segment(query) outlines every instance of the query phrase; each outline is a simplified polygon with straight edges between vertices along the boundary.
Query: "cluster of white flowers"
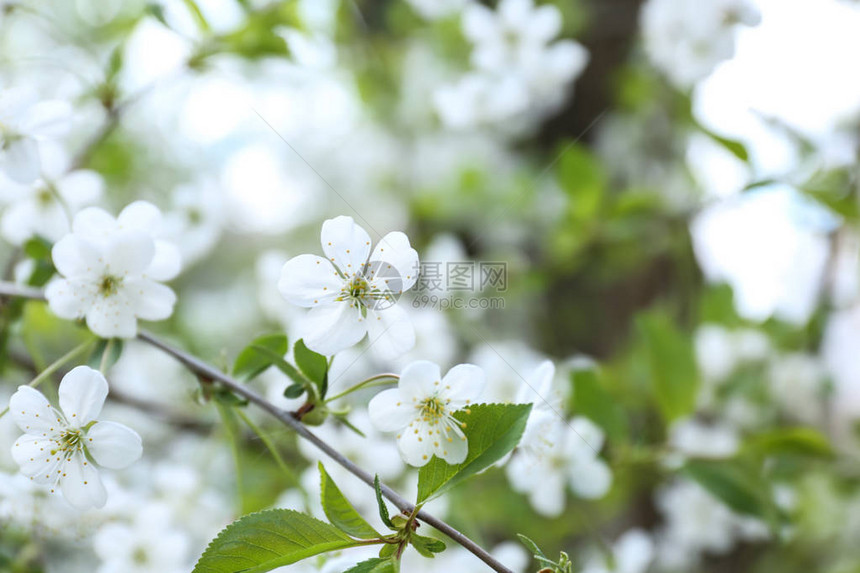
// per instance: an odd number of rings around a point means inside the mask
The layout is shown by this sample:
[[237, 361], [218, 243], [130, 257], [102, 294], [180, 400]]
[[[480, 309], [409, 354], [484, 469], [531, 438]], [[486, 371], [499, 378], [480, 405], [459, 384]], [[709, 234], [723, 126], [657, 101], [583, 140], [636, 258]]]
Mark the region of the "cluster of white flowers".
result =
[[561, 31], [562, 19], [557, 7], [550, 5], [534, 6], [532, 0], [502, 0], [495, 11], [477, 3], [467, 6], [463, 12], [462, 21], [463, 32], [474, 47], [471, 56], [472, 70], [455, 83], [439, 88], [434, 95], [435, 108], [442, 122], [450, 128], [465, 129], [483, 125], [496, 126], [507, 130], [524, 131], [560, 105], [566, 94], [566, 88], [584, 69], [588, 59], [587, 51], [574, 40], [554, 41]]
[[711, 73], [719, 63], [732, 57], [735, 50], [735, 33], [737, 25], [756, 26], [760, 20], [759, 12], [750, 0], [649, 0], [643, 7], [641, 13], [641, 25], [646, 51], [653, 63], [663, 71], [676, 86], [686, 90]]
[[178, 250], [171, 243], [153, 238], [151, 230], [158, 225], [162, 213], [153, 205], [143, 201], [138, 201], [126, 207], [116, 219], [98, 207], [85, 208], [75, 216], [71, 232], [55, 244], [52, 251], [52, 258], [61, 278], [54, 279], [46, 288], [46, 296], [51, 309], [60, 317], [70, 319], [85, 318], [88, 326], [95, 334], [105, 338], [131, 338], [137, 335], [137, 320], [162, 320], [171, 316], [176, 298], [174, 292], [160, 282], [174, 278], [180, 272], [181, 262]]
[[518, 401], [532, 403], [533, 407], [520, 446], [506, 466], [507, 476], [514, 490], [527, 494], [532, 507], [541, 514], [550, 517], [561, 515], [565, 507], [565, 493], [568, 486], [579, 497], [593, 499], [602, 497], [609, 491], [612, 481], [612, 474], [608, 465], [599, 456], [605, 437], [603, 431], [587, 418], [579, 416], [567, 421], [563, 417], [562, 394], [554, 388], [555, 366], [547, 360], [524, 383]]

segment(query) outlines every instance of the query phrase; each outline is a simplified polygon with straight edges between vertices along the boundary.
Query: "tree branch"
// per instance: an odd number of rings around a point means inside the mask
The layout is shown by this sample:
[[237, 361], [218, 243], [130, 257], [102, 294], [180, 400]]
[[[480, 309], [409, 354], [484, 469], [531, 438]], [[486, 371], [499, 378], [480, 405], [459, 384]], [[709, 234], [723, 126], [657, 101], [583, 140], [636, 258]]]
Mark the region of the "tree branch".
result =
[[[172, 356], [198, 377], [202, 383], [218, 383], [262, 409], [297, 433], [301, 437], [310, 442], [334, 461], [361, 480], [370, 487], [374, 488], [374, 476], [358, 466], [312, 432], [289, 412], [279, 408], [251, 389], [209, 364], [145, 331], [139, 331], [137, 338], [142, 341]], [[513, 573], [487, 551], [463, 534], [442, 520], [422, 511], [418, 511], [417, 518], [438, 530], [469, 551], [498, 573]], [[9, 296], [45, 300], [42, 290], [29, 288], [6, 282], [0, 282], [0, 296]], [[410, 515], [416, 507], [387, 485], [380, 484], [381, 493], [400, 510]]]

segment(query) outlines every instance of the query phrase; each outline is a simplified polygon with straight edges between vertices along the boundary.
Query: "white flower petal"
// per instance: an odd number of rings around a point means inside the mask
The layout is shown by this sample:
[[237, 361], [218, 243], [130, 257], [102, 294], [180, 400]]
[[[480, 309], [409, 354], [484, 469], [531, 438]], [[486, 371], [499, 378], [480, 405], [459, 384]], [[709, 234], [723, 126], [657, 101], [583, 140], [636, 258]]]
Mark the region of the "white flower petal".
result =
[[166, 286], [147, 279], [129, 279], [124, 282], [124, 293], [131, 306], [134, 315], [143, 320], [164, 320], [172, 314], [176, 300], [176, 296], [173, 290]]
[[136, 230], [130, 231], [121, 231], [112, 235], [105, 251], [105, 260], [107, 264], [107, 271], [111, 276], [122, 277], [129, 275], [140, 275], [151, 265], [155, 252], [154, 240], [147, 233]]
[[91, 170], [76, 170], [64, 176], [55, 183], [59, 193], [69, 205], [75, 208], [94, 202], [100, 198], [104, 192], [104, 180], [100, 174]]
[[486, 383], [486, 378], [483, 370], [477, 366], [470, 364], [461, 364], [452, 368], [445, 376], [442, 380], [442, 385], [444, 394], [447, 398], [451, 399], [453, 404], [463, 404], [476, 401], [482, 393]]
[[321, 242], [324, 253], [344, 274], [350, 277], [356, 273], [362, 271], [370, 253], [370, 237], [364, 229], [355, 223], [351, 217], [345, 215], [324, 221], [321, 230]]
[[590, 499], [595, 499], [603, 497], [610, 489], [612, 481], [612, 474], [607, 464], [598, 458], [592, 458], [583, 460], [578, 463], [573, 464], [569, 467], [570, 475], [570, 484], [574, 492], [580, 497]]
[[83, 317], [92, 303], [94, 290], [78, 281], [70, 281], [63, 279], [54, 279], [46, 286], [45, 295], [50, 308], [58, 317], [71, 320]]
[[151, 233], [157, 232], [161, 224], [162, 218], [161, 211], [153, 204], [147, 201], [138, 200], [125, 207], [120, 213], [117, 218], [117, 223], [120, 228], [134, 230], [142, 230]]
[[71, 278], [99, 274], [104, 267], [102, 256], [98, 249], [92, 243], [73, 234], [68, 234], [52, 246], [52, 260], [59, 273], [67, 278]]
[[605, 435], [601, 428], [594, 424], [590, 419], [580, 416], [571, 420], [567, 438], [570, 442], [572, 448], [579, 452], [596, 455], [603, 446]]
[[368, 414], [373, 425], [378, 431], [389, 432], [401, 430], [414, 420], [418, 412], [411, 400], [407, 403], [402, 396], [399, 389], [393, 388], [379, 393], [368, 403]]
[[34, 104], [29, 109], [19, 126], [22, 132], [37, 138], [55, 138], [63, 136], [71, 126], [72, 108], [67, 102], [56, 100], [49, 100]]
[[565, 506], [565, 485], [563, 477], [561, 473], [557, 471], [547, 471], [543, 470], [545, 472], [537, 486], [530, 490], [529, 500], [534, 509], [540, 514], [546, 517], [558, 517], [563, 513]]
[[398, 386], [400, 391], [404, 398], [411, 400], [422, 401], [429, 397], [433, 396], [439, 389], [441, 382], [441, 372], [438, 365], [432, 362], [424, 360], [419, 360], [409, 364], [402, 370]]
[[[384, 236], [379, 242], [370, 257], [370, 262], [377, 261], [390, 265], [397, 271], [402, 285], [401, 290], [406, 291], [414, 285], [418, 278], [419, 262], [417, 251], [411, 247], [408, 237], [403, 232], [391, 232]], [[382, 275], [387, 277], [386, 273], [387, 267], [379, 267]]]
[[308, 348], [326, 356], [330, 356], [359, 342], [365, 335], [367, 331], [367, 321], [362, 317], [360, 309], [346, 302], [337, 302], [330, 305], [310, 309], [303, 321], [302, 329], [304, 341]]
[[29, 183], [34, 181], [40, 176], [41, 165], [37, 141], [29, 137], [21, 137], [6, 144], [0, 155], [0, 169], [11, 179], [20, 183]]
[[541, 362], [534, 372], [525, 379], [518, 390], [515, 401], [522, 404], [531, 403], [539, 404], [544, 402], [544, 399], [550, 400], [553, 380], [555, 373], [555, 367], [551, 360], [546, 360]]
[[122, 424], [106, 421], [100, 421], [93, 425], [87, 433], [87, 439], [86, 443], [88, 451], [99, 465], [112, 469], [119, 469], [127, 467], [139, 459], [142, 454], [142, 442], [140, 436], [133, 430]]
[[462, 25], [462, 29], [465, 36], [473, 42], [478, 42], [493, 39], [496, 35], [495, 15], [493, 11], [483, 5], [475, 4], [471, 4], [463, 11]]
[[75, 215], [72, 226], [73, 233], [81, 237], [91, 240], [99, 240], [103, 239], [110, 233], [116, 230], [117, 226], [116, 219], [106, 211], [98, 207], [88, 207], [81, 210]]
[[415, 467], [421, 467], [427, 464], [434, 454], [434, 450], [432, 437], [429, 433], [429, 426], [421, 422], [417, 422], [412, 425], [404, 429], [397, 442], [400, 453], [406, 463]]
[[332, 302], [339, 295], [345, 283], [338, 273], [329, 261], [319, 256], [308, 254], [303, 254], [289, 260], [283, 266], [278, 283], [278, 288], [283, 297], [290, 303], [304, 307], [311, 307]]
[[435, 454], [450, 464], [459, 464], [466, 460], [468, 452], [468, 441], [458, 426], [448, 426], [441, 434], [437, 433], [432, 436], [433, 445]]
[[77, 366], [64, 376], [59, 386], [59, 405], [70, 425], [77, 428], [83, 427], [98, 416], [102, 408], [108, 393], [108, 384], [101, 372], [87, 366]]
[[51, 455], [52, 451], [60, 447], [57, 441], [40, 436], [25, 434], [18, 438], [11, 450], [13, 460], [20, 466], [20, 470], [23, 475], [33, 478], [41, 484], [48, 483], [56, 480], [56, 474], [57, 466], [61, 459], [56, 455]]
[[392, 360], [402, 355], [414, 347], [415, 343], [415, 330], [408, 313], [403, 309], [397, 306], [378, 311], [367, 309], [367, 322], [368, 338], [375, 355], [384, 360]]
[[155, 253], [150, 265], [146, 270], [146, 276], [157, 281], [167, 281], [173, 279], [180, 273], [182, 266], [182, 258], [179, 249], [173, 244], [167, 241], [161, 240], [155, 240]]
[[56, 411], [51, 406], [46, 397], [40, 392], [28, 386], [19, 386], [18, 390], [10, 397], [9, 406], [9, 412], [19, 429], [29, 434], [40, 435], [46, 434], [51, 437], [62, 423]]
[[89, 329], [98, 336], [104, 338], [134, 338], [137, 334], [137, 320], [132, 310], [125, 300], [120, 300], [119, 296], [115, 295], [109, 299], [101, 299], [87, 309], [86, 314], [86, 322]]
[[562, 17], [557, 7], [553, 5], [543, 5], [536, 8], [527, 19], [525, 32], [530, 40], [544, 43], [548, 43], [560, 33], [562, 28]]
[[107, 498], [107, 493], [102, 483], [97, 469], [80, 454], [73, 456], [63, 463], [63, 473], [60, 483], [63, 495], [70, 504], [79, 509], [100, 508], [104, 506]]

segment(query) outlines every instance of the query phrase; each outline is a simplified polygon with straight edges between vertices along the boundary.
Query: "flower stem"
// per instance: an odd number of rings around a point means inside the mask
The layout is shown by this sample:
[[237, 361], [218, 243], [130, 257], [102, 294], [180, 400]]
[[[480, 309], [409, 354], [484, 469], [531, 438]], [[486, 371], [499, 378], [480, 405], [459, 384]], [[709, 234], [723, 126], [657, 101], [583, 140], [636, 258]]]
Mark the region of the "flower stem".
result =
[[[32, 388], [37, 388], [40, 384], [46, 380], [64, 365], [81, 354], [95, 342], [95, 339], [91, 339], [82, 343], [65, 354], [48, 366], [27, 384]], [[0, 414], [1, 419], [9, 410], [8, 405]]]
[[106, 370], [111, 350], [114, 343], [114, 339], [108, 339], [105, 344], [105, 346], [101, 357], [99, 371], [104, 375], [106, 375]]
[[387, 385], [399, 380], [399, 375], [391, 373], [384, 373], [373, 376], [362, 381], [342, 392], [326, 399], [326, 403], [336, 400], [356, 391], [365, 388]]

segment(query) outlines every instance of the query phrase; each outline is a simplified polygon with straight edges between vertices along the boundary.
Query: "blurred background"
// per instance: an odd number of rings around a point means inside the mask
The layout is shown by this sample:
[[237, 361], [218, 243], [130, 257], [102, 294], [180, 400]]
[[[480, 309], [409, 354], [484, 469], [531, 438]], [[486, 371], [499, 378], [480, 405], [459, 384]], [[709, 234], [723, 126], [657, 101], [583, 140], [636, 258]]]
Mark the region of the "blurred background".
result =
[[[579, 572], [860, 571], [860, 474], [857, 423], [860, 418], [860, 204], [858, 198], [860, 4], [849, 0], [376, 0], [5, 0], [0, 3], [0, 131], [15, 118], [3, 95], [26, 93], [33, 101], [60, 100], [73, 109], [65, 134], [40, 144], [42, 180], [35, 187], [0, 179], [0, 249], [8, 278], [38, 286], [52, 273], [48, 247], [68, 230], [68, 217], [39, 201], [38, 189], [54, 185], [71, 211], [95, 203], [115, 213], [134, 199], [148, 199], [166, 213], [158, 235], [176, 242], [185, 257], [175, 314], [152, 329], [225, 369], [254, 335], [287, 330], [292, 342], [303, 311], [286, 303], [275, 288], [282, 264], [293, 255], [320, 252], [319, 229], [324, 219], [349, 214], [376, 240], [389, 231], [404, 230], [421, 257], [422, 282], [402, 301], [416, 325], [417, 347], [396, 361], [382, 362], [360, 345], [334, 358], [332, 392], [421, 357], [448, 367], [467, 360], [487, 370], [489, 401], [514, 401], [521, 387], [549, 377], [567, 423], [585, 423], [596, 441], [558, 445], [525, 479], [512, 467], [491, 469], [429, 508], [493, 551], [515, 571], [537, 571], [514, 534], [525, 533], [552, 556], [567, 550]], [[19, 476], [8, 452], [18, 434], [9, 418], [0, 421], [0, 570], [18, 572], [188, 572], [210, 538], [238, 515], [272, 506], [318, 510], [317, 453], [254, 411], [226, 426], [196, 392], [196, 380], [168, 358], [130, 341], [111, 370], [108, 413], [144, 436], [144, 459], [128, 470], [110, 473], [108, 508], [80, 514]], [[2, 400], [81, 339], [81, 332], [37, 303], [2, 305]], [[409, 494], [416, 480], [399, 459], [393, 439], [373, 433], [364, 412], [369, 393], [351, 402], [350, 421], [369, 435], [364, 439], [331, 420], [316, 429], [361, 464]], [[484, 566], [452, 544], [433, 561], [408, 554], [404, 571], [473, 572]], [[329, 472], [359, 509], [375, 520], [375, 504], [362, 484], [332, 466]], [[302, 402], [282, 397], [288, 378], [269, 371], [253, 383], [281, 406], [295, 408]], [[340, 572], [367, 556], [359, 551], [323, 562], [303, 562], [283, 570]], [[610, 482], [598, 488], [589, 477], [596, 464], [609, 470]], [[285, 464], [270, 454], [266, 441], [273, 442]]]

